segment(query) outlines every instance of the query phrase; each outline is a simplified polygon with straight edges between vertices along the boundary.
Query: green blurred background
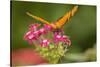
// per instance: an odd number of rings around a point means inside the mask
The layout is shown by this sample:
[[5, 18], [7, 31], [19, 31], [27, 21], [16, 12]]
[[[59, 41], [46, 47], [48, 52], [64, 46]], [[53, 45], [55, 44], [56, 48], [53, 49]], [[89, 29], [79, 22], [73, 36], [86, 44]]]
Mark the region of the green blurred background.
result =
[[[62, 58], [61, 62], [60, 63], [72, 62], [85, 61], [95, 61], [96, 59], [96, 6], [83, 5], [79, 5], [79, 8], [76, 14], [70, 19], [69, 23], [65, 24], [64, 27], [65, 34], [69, 36], [71, 41], [72, 41], [72, 45], [68, 48], [69, 50], [66, 54], [66, 56]], [[49, 3], [33, 2], [17, 1], [13, 1], [11, 2], [12, 6], [12, 23], [11, 21], [12, 27], [12, 42], [11, 49], [13, 50], [11, 51], [20, 49], [25, 48], [33, 48], [33, 47], [29, 45], [27, 41], [23, 40], [24, 33], [25, 34], [28, 30], [28, 26], [34, 22], [32, 21], [37, 21], [27, 15], [26, 14], [27, 11], [31, 12], [34, 15], [44, 18], [44, 19], [49, 21], [50, 22], [56, 21], [59, 17], [63, 16], [67, 11], [71, 10], [74, 5], [72, 4], [65, 4]], [[39, 21], [36, 22], [40, 23]]]

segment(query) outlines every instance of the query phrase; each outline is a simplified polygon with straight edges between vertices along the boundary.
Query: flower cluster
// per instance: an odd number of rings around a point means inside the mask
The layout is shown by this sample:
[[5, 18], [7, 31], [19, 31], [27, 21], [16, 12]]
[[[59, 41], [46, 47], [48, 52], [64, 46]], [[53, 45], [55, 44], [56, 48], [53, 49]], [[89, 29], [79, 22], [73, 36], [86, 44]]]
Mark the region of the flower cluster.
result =
[[29, 25], [29, 30], [24, 36], [24, 40], [28, 41], [30, 45], [31, 44], [34, 44], [36, 47], [35, 51], [36, 49], [37, 53], [38, 51], [40, 55], [48, 60], [49, 63], [57, 63], [60, 59], [63, 55], [64, 56], [67, 50], [67, 46], [70, 46], [71, 45], [71, 41], [69, 40], [68, 36], [64, 35], [64, 31], [61, 29], [55, 29], [57, 30], [53, 29], [53, 27], [52, 26], [45, 24], [41, 27], [40, 24], [36, 23], [34, 24]]
[[[64, 35], [64, 31], [59, 29], [60, 30], [53, 30], [53, 29], [50, 25], [44, 24], [42, 28], [40, 28], [40, 24], [36, 23], [35, 24], [31, 24], [29, 27], [29, 31], [24, 35], [24, 39], [28, 41], [30, 45], [31, 44], [40, 45], [42, 47], [50, 47], [48, 46], [52, 43], [55, 45], [57, 45], [61, 42], [66, 45], [70, 46], [71, 45], [71, 41], [69, 40], [68, 36]], [[52, 35], [51, 36], [51, 38], [47, 38], [44, 36], [50, 36], [48, 34]]]

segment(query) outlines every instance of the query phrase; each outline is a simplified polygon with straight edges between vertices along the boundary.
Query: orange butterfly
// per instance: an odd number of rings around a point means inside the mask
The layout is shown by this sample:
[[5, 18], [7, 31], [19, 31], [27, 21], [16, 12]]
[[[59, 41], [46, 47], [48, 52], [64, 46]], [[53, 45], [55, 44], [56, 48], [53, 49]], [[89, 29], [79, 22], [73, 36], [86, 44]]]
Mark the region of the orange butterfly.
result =
[[78, 9], [78, 6], [74, 6], [72, 10], [68, 12], [62, 17], [55, 22], [53, 23], [51, 23], [47, 21], [42, 18], [35, 16], [28, 12], [27, 11], [27, 15], [31, 16], [33, 18], [42, 22], [42, 23], [50, 25], [54, 30], [56, 30], [62, 28], [64, 24], [68, 22], [70, 18], [71, 17], [75, 14]]

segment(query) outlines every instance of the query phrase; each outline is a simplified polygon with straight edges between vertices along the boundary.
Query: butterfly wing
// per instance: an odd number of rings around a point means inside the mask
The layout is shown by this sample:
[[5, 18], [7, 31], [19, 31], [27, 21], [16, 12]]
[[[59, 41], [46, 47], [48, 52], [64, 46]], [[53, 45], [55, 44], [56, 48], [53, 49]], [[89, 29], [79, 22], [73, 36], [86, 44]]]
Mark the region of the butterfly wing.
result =
[[42, 22], [42, 23], [50, 25], [50, 23], [42, 18], [35, 16], [28, 12], [26, 12], [26, 14], [33, 18]]
[[70, 11], [66, 13], [63, 17], [59, 18], [56, 22], [51, 24], [47, 21], [42, 18], [35, 16], [28, 12], [26, 14], [35, 19], [40, 21], [45, 24], [47, 24], [51, 26], [55, 29], [59, 29], [59, 28], [63, 27], [63, 26], [67, 21], [68, 23], [68, 21], [70, 18], [71, 17], [75, 14], [78, 8], [78, 6], [74, 6], [74, 8]]
[[71, 11], [67, 12], [64, 16], [56, 21], [55, 24], [57, 28], [61, 28], [65, 23], [69, 21], [69, 20], [76, 12], [78, 8], [78, 6], [74, 6], [74, 7]]

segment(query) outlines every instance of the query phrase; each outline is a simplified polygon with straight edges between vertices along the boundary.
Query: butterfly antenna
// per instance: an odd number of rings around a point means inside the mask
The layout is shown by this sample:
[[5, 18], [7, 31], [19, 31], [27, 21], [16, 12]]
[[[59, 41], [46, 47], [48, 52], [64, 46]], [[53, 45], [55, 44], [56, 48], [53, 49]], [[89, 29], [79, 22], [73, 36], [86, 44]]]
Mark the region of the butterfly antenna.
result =
[[35, 16], [28, 12], [26, 12], [27, 15], [33, 18], [42, 22], [42, 23], [50, 25], [51, 24], [47, 21], [39, 17]]

